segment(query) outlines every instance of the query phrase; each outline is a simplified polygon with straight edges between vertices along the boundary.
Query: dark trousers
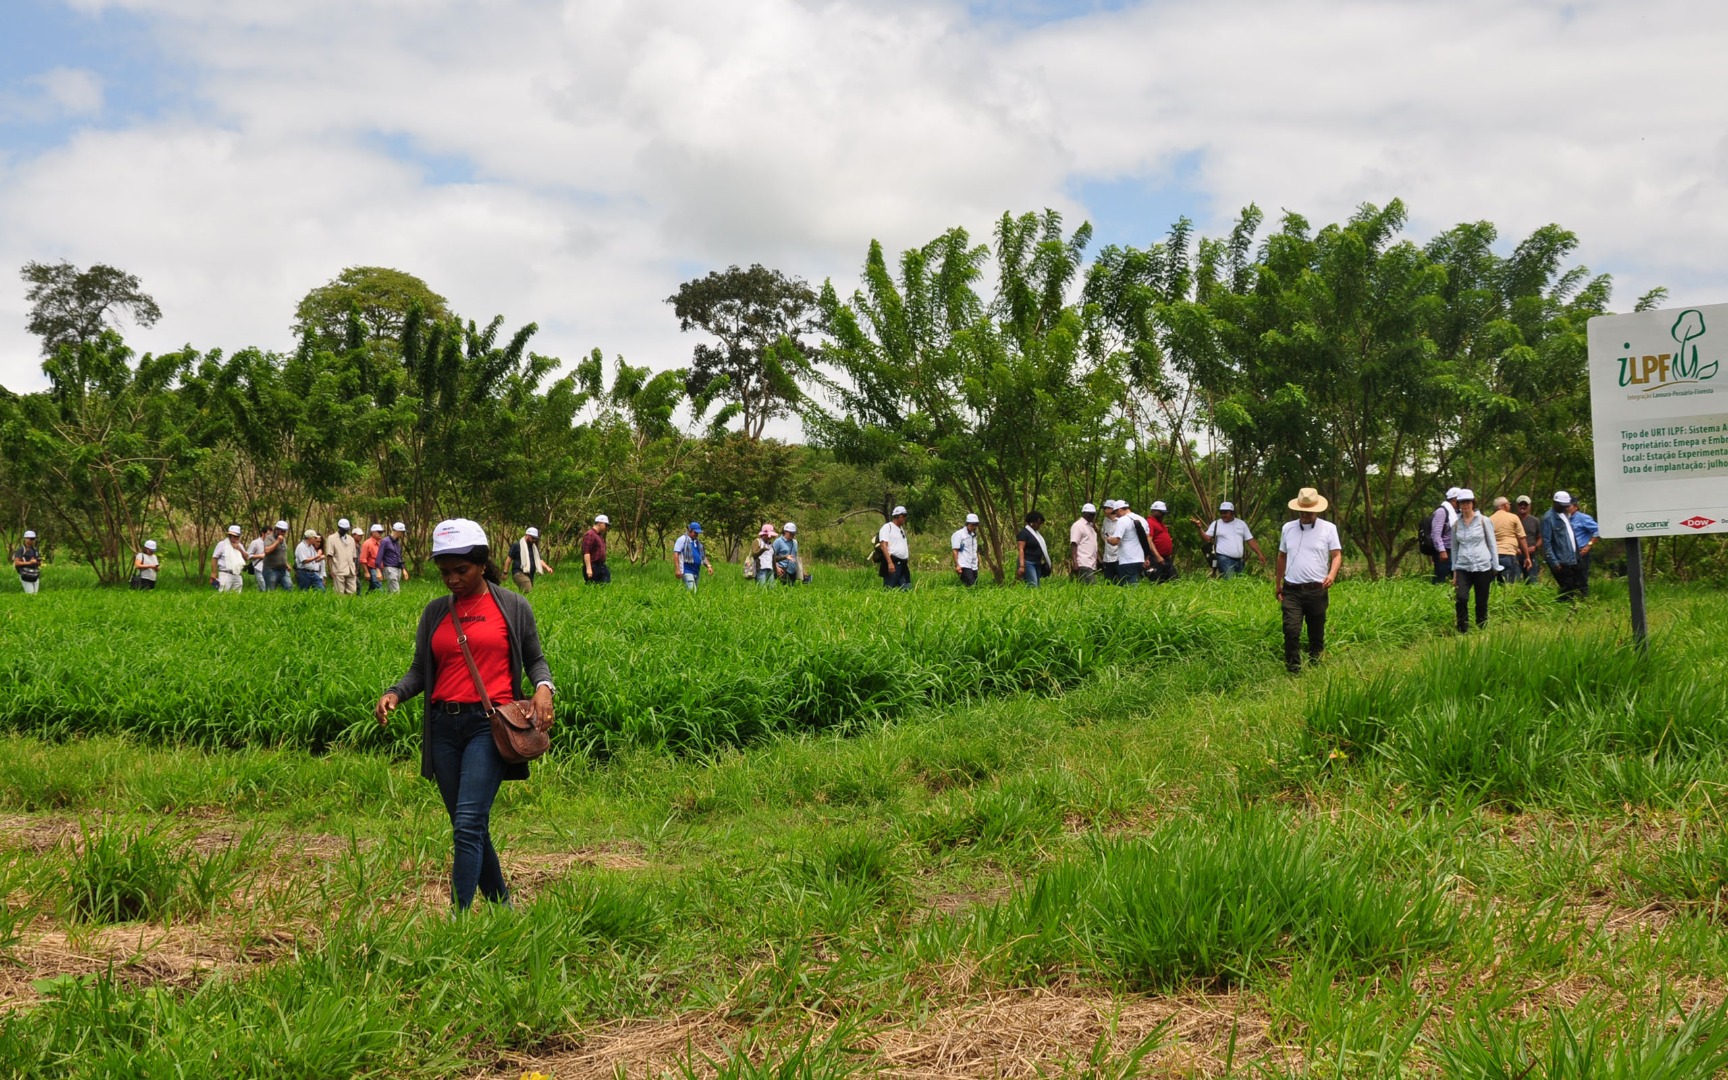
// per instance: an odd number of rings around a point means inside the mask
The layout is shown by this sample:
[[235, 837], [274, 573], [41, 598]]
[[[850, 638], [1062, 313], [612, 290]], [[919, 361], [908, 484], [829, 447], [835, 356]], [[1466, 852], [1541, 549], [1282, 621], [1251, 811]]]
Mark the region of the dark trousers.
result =
[[1496, 570], [1471, 571], [1458, 570], [1454, 573], [1456, 628], [1460, 634], [1468, 631], [1467, 619], [1470, 597], [1474, 592], [1475, 620], [1478, 627], [1484, 627], [1488, 620], [1488, 604], [1491, 585], [1496, 577]]
[[1329, 590], [1319, 585], [1294, 585], [1286, 582], [1281, 603], [1286, 668], [1293, 673], [1300, 672], [1300, 647], [1302, 626], [1306, 622], [1308, 634], [1308, 654], [1311, 661], [1319, 660], [1323, 652], [1326, 615], [1329, 602]]
[[489, 835], [490, 812], [506, 768], [491, 734], [490, 724], [480, 704], [463, 705], [457, 713], [447, 713], [443, 703], [434, 703], [431, 728], [431, 757], [435, 778], [453, 829], [452, 901], [458, 909], [469, 909], [477, 890], [488, 901], [503, 902], [508, 896], [497, 853]]
[[1147, 574], [1148, 580], [1154, 583], [1162, 583], [1176, 580], [1178, 575], [1172, 558], [1161, 561], [1154, 561], [1153, 566]]
[[1553, 576], [1558, 587], [1558, 597], [1564, 600], [1574, 600], [1580, 593], [1584, 580], [1580, 572], [1580, 565], [1575, 564], [1550, 564]]
[[610, 571], [606, 562], [602, 561], [592, 564], [592, 575], [586, 579], [586, 583], [597, 585], [611, 583]]
[[1121, 586], [1134, 586], [1138, 585], [1145, 573], [1145, 566], [1139, 562], [1118, 563], [1114, 584]]
[[971, 587], [975, 585], [978, 577], [978, 570], [974, 568], [960, 568], [958, 571], [958, 577], [961, 584], [966, 587]]
[[1436, 554], [1431, 557], [1433, 564], [1433, 571], [1432, 584], [1442, 584], [1450, 582], [1452, 578], [1452, 570], [1450, 552], [1445, 555]]
[[1101, 562], [1099, 569], [1100, 576], [1108, 583], [1113, 584], [1117, 581], [1119, 568], [1119, 564], [1115, 562]]
[[885, 587], [891, 589], [910, 590], [912, 586], [911, 581], [909, 566], [906, 560], [896, 559], [894, 571], [890, 572], [884, 566], [881, 573]]
[[1585, 598], [1589, 596], [1589, 582], [1592, 554], [1582, 553], [1579, 556], [1576, 580], [1576, 586], [1580, 595]]

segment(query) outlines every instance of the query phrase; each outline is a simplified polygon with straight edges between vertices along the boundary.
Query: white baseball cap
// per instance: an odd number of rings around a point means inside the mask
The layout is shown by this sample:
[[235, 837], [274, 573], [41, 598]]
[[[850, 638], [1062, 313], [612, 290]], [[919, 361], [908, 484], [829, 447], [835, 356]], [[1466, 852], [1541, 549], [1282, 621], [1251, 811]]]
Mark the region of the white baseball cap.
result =
[[1233, 502], [1225, 500], [1221, 502], [1219, 505], [1220, 512], [1231, 511], [1229, 512], [1234, 512], [1235, 508]]
[[1117, 500], [1116, 505], [1116, 509], [1125, 509], [1130, 507], [1130, 504], [1128, 500]]
[[303, 538], [308, 539], [320, 536], [315, 530], [307, 529], [303, 533]]
[[383, 532], [384, 530], [382, 525], [374, 522], [370, 527], [370, 532]]
[[289, 526], [287, 520], [279, 520], [275, 522], [274, 528], [286, 531]]
[[1456, 497], [1457, 501], [1476, 501], [1474, 490], [1466, 488], [1461, 488], [1457, 490]]
[[608, 515], [600, 514], [594, 518], [594, 524], [608, 524], [610, 523]]
[[489, 541], [482, 527], [471, 519], [447, 519], [439, 523], [433, 530], [431, 554], [435, 557], [442, 555], [466, 555], [476, 547], [489, 546]]
[[896, 517], [908, 514], [906, 507], [897, 504], [891, 512], [890, 517]]
[[31, 530], [26, 530], [23, 535], [23, 539], [36, 539], [37, 535], [35, 531]]
[[1453, 500], [1457, 498], [1461, 489], [1457, 487], [1449, 487], [1446, 492], [1445, 497], [1448, 500]]
[[970, 524], [978, 524], [980, 520], [978, 516], [974, 513], [968, 513], [965, 519], [965, 523]]
[[143, 544], [146, 551], [153, 551], [157, 550], [157, 543], [153, 540], [148, 540]]
[[236, 525], [230, 525], [227, 530], [228, 535], [235, 536], [241, 535], [242, 531], [240, 525], [234, 524]]
[[1162, 501], [1154, 501], [1150, 508], [1152, 511], [1163, 512], [1167, 512], [1167, 505]]
[[346, 532], [351, 528], [351, 524], [350, 520], [344, 517], [339, 519], [337, 524], [339, 530]]
[[1561, 505], [1570, 505], [1573, 501], [1572, 497], [1566, 490], [1560, 490], [1555, 493], [1553, 497], [1554, 502]]
[[528, 527], [526, 530], [526, 535], [530, 537], [537, 538], [541, 535], [537, 527]]
[[1082, 514], [1089, 513], [1097, 513], [1097, 508], [1091, 501], [1083, 504], [1081, 511]]
[[392, 531], [398, 531], [405, 532], [406, 528], [405, 523], [398, 521], [392, 524]]
[[788, 521], [784, 525], [782, 531], [785, 533], [794, 533], [798, 530], [795, 522]]

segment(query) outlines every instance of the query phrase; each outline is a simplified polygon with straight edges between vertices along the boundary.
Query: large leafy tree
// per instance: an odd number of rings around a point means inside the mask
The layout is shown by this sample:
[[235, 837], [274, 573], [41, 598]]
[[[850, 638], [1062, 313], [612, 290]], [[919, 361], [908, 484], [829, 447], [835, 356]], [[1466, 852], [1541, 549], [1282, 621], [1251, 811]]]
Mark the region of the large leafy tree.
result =
[[768, 421], [794, 413], [804, 400], [805, 388], [815, 377], [812, 346], [804, 340], [817, 328], [817, 297], [803, 281], [756, 264], [745, 270], [735, 266], [684, 283], [666, 302], [672, 304], [682, 331], [702, 330], [716, 340], [696, 345], [686, 379], [686, 391], [698, 403], [722, 402], [713, 422], [717, 427], [739, 418], [743, 433], [752, 440], [760, 439]]
[[450, 318], [447, 301], [419, 277], [393, 268], [362, 266], [347, 268], [330, 281], [309, 291], [297, 304], [292, 328], [298, 340], [309, 341], [312, 347], [335, 351], [352, 350], [365, 341], [391, 354], [397, 349], [411, 311], [417, 308], [425, 319], [434, 322]]
[[69, 262], [43, 263], [32, 261], [25, 264], [20, 273], [28, 286], [25, 297], [31, 307], [26, 329], [41, 339], [42, 355], [52, 359], [64, 347], [76, 347], [96, 341], [105, 331], [120, 329], [122, 315], [145, 327], [153, 326], [162, 315], [154, 299], [142, 291], [139, 277], [101, 263], [81, 270]]

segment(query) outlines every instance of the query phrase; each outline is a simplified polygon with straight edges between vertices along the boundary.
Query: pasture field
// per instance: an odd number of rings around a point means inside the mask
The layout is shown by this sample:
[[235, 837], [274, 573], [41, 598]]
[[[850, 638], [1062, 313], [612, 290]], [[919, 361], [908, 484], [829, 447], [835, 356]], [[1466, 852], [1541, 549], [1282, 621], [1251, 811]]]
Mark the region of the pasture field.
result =
[[1607, 581], [1576, 609], [1555, 604], [1551, 586], [1497, 591], [1489, 630], [1453, 636], [1450, 591], [1415, 581], [1343, 582], [1334, 593], [1327, 662], [1295, 679], [1283, 673], [1270, 584], [1254, 579], [1123, 590], [958, 588], [928, 579], [913, 595], [883, 594], [870, 574], [828, 571], [814, 589], [759, 591], [724, 572], [689, 597], [664, 573], [625, 575], [607, 591], [555, 577], [532, 597], [560, 689], [554, 752], [499, 797], [493, 824], [516, 906], [447, 914], [448, 820], [413, 759], [417, 719], [378, 731], [370, 704], [407, 663], [414, 621], [433, 586], [417, 583], [401, 597], [217, 596], [184, 589], [142, 595], [72, 587], [0, 604], [0, 1077], [85, 1077], [956, 1076], [1705, 1077], [1728, 1071], [1728, 838], [1728, 658], [1720, 644], [1728, 597], [1708, 588], [1654, 588], [1650, 654], [1628, 647], [1624, 589]]

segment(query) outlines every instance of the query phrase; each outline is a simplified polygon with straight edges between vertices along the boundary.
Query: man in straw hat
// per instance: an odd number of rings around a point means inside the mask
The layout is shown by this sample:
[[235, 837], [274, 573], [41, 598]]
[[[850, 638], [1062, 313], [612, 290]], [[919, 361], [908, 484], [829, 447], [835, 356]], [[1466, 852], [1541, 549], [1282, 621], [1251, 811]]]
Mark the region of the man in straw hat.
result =
[[1317, 662], [1323, 653], [1325, 623], [1330, 591], [1341, 566], [1341, 543], [1335, 525], [1319, 519], [1330, 503], [1313, 488], [1304, 488], [1287, 505], [1299, 516], [1283, 525], [1276, 563], [1275, 594], [1281, 605], [1286, 667], [1293, 674], [1301, 673], [1300, 646], [1302, 624], [1307, 621], [1309, 662]]

